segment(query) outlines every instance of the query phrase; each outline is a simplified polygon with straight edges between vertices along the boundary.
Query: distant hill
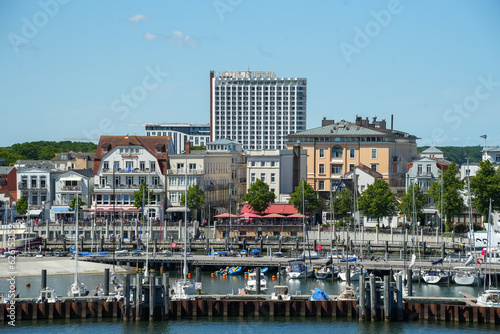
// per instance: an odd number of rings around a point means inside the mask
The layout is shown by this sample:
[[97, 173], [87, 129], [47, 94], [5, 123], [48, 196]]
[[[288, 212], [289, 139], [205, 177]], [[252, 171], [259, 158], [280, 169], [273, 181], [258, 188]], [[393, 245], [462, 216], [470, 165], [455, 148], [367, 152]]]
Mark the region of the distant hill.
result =
[[35, 142], [29, 142], [13, 144], [12, 146], [0, 148], [0, 158], [4, 158], [7, 165], [13, 165], [16, 160], [51, 160], [57, 153], [73, 151], [76, 152], [87, 152], [92, 153], [96, 151], [97, 145], [91, 142], [81, 142], [63, 141], [59, 142], [49, 141], [37, 141]]
[[[443, 147], [435, 147], [444, 152], [444, 157], [446, 160], [453, 161], [460, 165], [467, 163], [466, 158], [469, 158], [469, 163], [479, 163], [482, 158], [482, 146], [468, 146], [464, 147], [456, 146], [445, 146]], [[417, 147], [417, 154], [419, 154], [426, 149], [430, 147], [428, 146]]]

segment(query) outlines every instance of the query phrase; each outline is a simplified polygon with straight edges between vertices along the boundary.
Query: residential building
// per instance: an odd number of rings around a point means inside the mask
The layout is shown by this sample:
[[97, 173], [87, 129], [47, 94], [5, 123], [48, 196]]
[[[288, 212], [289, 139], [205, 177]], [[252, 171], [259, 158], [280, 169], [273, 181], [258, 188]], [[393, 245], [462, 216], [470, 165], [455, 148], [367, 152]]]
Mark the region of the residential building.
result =
[[54, 195], [50, 212], [50, 221], [58, 221], [62, 219], [67, 220], [71, 220], [74, 215], [74, 211], [69, 211], [69, 205], [77, 195], [85, 204], [82, 209], [88, 209], [91, 205], [91, 196], [93, 188], [93, 184], [94, 178], [92, 169], [85, 169], [81, 170], [71, 170], [61, 173], [56, 173], [53, 175]]
[[225, 138], [241, 143], [244, 150], [278, 150], [286, 148], [286, 135], [306, 130], [307, 78], [278, 78], [274, 72], [255, 72], [251, 71], [221, 72], [216, 76], [214, 71], [210, 71], [210, 137], [212, 141]]
[[317, 190], [324, 186], [323, 191], [329, 192], [331, 189], [335, 189], [342, 176], [358, 165], [364, 165], [381, 174], [384, 179], [395, 193], [404, 191], [406, 166], [417, 154], [416, 136], [393, 129], [391, 119], [391, 127], [387, 129], [385, 119], [379, 120], [374, 116], [371, 121], [357, 116], [355, 122], [350, 122], [343, 120], [339, 122], [323, 119], [321, 127], [316, 128], [288, 135], [288, 149], [298, 145], [307, 151], [307, 181]]
[[430, 147], [420, 153], [420, 157], [434, 158], [437, 159], [444, 159], [444, 152], [438, 149], [433, 146]]
[[484, 147], [483, 150], [482, 159], [483, 161], [488, 160], [493, 164], [499, 164], [500, 162], [500, 146], [491, 146], [487, 147]]
[[92, 205], [87, 214], [92, 215], [97, 214], [97, 218], [109, 220], [119, 219], [131, 219], [138, 218], [142, 209], [135, 208], [133, 193], [139, 190], [140, 184], [145, 183], [153, 193], [149, 199], [149, 204], [144, 210], [145, 215], [153, 219], [161, 219], [163, 214], [163, 203], [165, 191], [165, 178], [169, 153], [172, 149], [170, 137], [166, 136], [130, 136], [101, 136], [98, 145], [94, 160], [93, 177], [94, 189], [92, 195]]
[[150, 123], [144, 124], [145, 128], [145, 136], [170, 136], [174, 150], [170, 153], [182, 154], [186, 142], [190, 142], [192, 146], [205, 146], [210, 140], [210, 124], [199, 124], [177, 123]]
[[[294, 166], [300, 170], [298, 181], [306, 178], [306, 170], [307, 152], [303, 150], [300, 158], [294, 159], [294, 150], [257, 150], [253, 151], [247, 151], [247, 168], [246, 172], [247, 186], [247, 191], [250, 185], [258, 179], [263, 181], [269, 185], [269, 189], [275, 193], [276, 197], [275, 203], [287, 203], [291, 193], [295, 191], [293, 178]], [[295, 182], [296, 187], [299, 182]]]
[[55, 168], [60, 171], [67, 171], [73, 169], [81, 170], [86, 169], [93, 169], [94, 159], [95, 153], [90, 153], [74, 152], [70, 151], [56, 154], [51, 160], [54, 164]]
[[[174, 154], [169, 156], [170, 165], [167, 175], [168, 218], [173, 221], [184, 219], [185, 207], [180, 204], [181, 197], [190, 185], [198, 184], [205, 194], [205, 209], [192, 218], [198, 220], [208, 219], [217, 213], [230, 212], [236, 212], [240, 200], [246, 190], [246, 159], [241, 144], [225, 139], [221, 139], [207, 144], [205, 150], [192, 150], [186, 145], [185, 154]], [[231, 211], [229, 207], [231, 201]]]
[[49, 219], [49, 209], [52, 196], [51, 175], [54, 171], [50, 169], [33, 167], [28, 167], [26, 168], [22, 168], [17, 170], [17, 195], [18, 201], [23, 195], [27, 197], [28, 205], [28, 210], [27, 215], [32, 219]]
[[440, 180], [441, 171], [446, 170], [451, 162], [444, 159], [430, 158], [425, 156], [413, 160], [408, 166], [406, 176], [406, 190], [411, 183], [416, 183], [423, 192], [426, 197], [426, 204], [423, 211], [424, 211], [425, 217], [423, 224], [430, 224], [439, 221], [439, 214], [440, 210], [436, 206], [434, 200], [430, 197], [429, 192], [432, 183]]

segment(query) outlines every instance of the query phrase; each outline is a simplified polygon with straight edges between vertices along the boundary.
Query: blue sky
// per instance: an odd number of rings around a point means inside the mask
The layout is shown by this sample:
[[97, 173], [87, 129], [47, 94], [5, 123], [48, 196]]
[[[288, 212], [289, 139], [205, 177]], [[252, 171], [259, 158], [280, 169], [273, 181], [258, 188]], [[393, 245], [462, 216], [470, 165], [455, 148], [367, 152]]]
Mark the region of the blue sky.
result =
[[488, 145], [500, 145], [500, 1], [418, 1], [414, 0], [366, 1], [285, 1], [227, 0], [189, 1], [106, 1], [57, 0], [23, 1], [5, 0], [0, 3], [0, 77], [2, 124], [0, 134], [0, 147], [26, 141], [97, 137], [103, 134], [145, 134], [142, 124], [158, 122], [209, 123], [209, 71], [243, 70], [274, 71], [279, 77], [307, 77], [308, 84], [307, 129], [320, 126], [322, 118], [353, 121], [356, 115], [389, 119], [394, 115], [394, 128], [419, 136], [419, 145], [483, 145], [485, 141], [478, 136], [488, 134]]

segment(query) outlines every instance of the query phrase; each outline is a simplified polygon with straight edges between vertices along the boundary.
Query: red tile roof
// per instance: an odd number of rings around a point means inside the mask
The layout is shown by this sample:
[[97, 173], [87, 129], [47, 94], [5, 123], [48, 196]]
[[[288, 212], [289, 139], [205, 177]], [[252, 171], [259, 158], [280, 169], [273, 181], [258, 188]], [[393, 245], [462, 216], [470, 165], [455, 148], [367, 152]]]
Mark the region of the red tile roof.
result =
[[[171, 140], [171, 136], [136, 136], [134, 135], [130, 136], [101, 136], [95, 154], [93, 171], [96, 175], [99, 170], [100, 164], [103, 158], [113, 149], [118, 146], [126, 146], [130, 145], [143, 147], [150, 153], [157, 158], [159, 167], [162, 174], [166, 174], [168, 154], [168, 150]], [[162, 147], [162, 153], [157, 153], [157, 147]], [[107, 152], [102, 151], [104, 146], [108, 148]]]
[[[289, 215], [298, 213], [292, 204], [270, 204], [266, 211], [265, 210], [263, 214], [277, 213], [278, 214]], [[249, 204], [245, 204], [241, 210], [241, 214], [248, 213], [257, 213], [250, 209]]]

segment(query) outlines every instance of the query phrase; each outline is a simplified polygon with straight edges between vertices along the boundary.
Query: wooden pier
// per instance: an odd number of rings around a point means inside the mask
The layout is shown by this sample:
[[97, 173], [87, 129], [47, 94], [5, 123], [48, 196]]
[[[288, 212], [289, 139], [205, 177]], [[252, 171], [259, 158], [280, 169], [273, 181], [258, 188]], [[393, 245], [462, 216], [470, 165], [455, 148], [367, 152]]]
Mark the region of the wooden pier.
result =
[[337, 300], [323, 301], [312, 301], [301, 299], [286, 301], [275, 301], [258, 299], [235, 299], [220, 295], [217, 299], [198, 298], [194, 300], [182, 301], [170, 301], [164, 306], [155, 307], [151, 313], [148, 305], [136, 306], [132, 305], [127, 309], [125, 302], [89, 301], [68, 301], [52, 303], [18, 302], [14, 305], [15, 311], [11, 313], [9, 304], [0, 304], [0, 321], [5, 322], [11, 321], [13, 316], [16, 321], [67, 319], [112, 318], [130, 321], [153, 320], [158, 321], [202, 317], [264, 317], [268, 318], [279, 317], [309, 317], [330, 318], [333, 322], [337, 318], [344, 318], [365, 321], [416, 321], [420, 320], [500, 324], [500, 308], [493, 308], [441, 303], [433, 303], [429, 297], [429, 303], [404, 301], [402, 315], [398, 318], [397, 313], [387, 318], [383, 308], [376, 308], [374, 314], [372, 309], [367, 307], [361, 312], [357, 301], [341, 301]]

